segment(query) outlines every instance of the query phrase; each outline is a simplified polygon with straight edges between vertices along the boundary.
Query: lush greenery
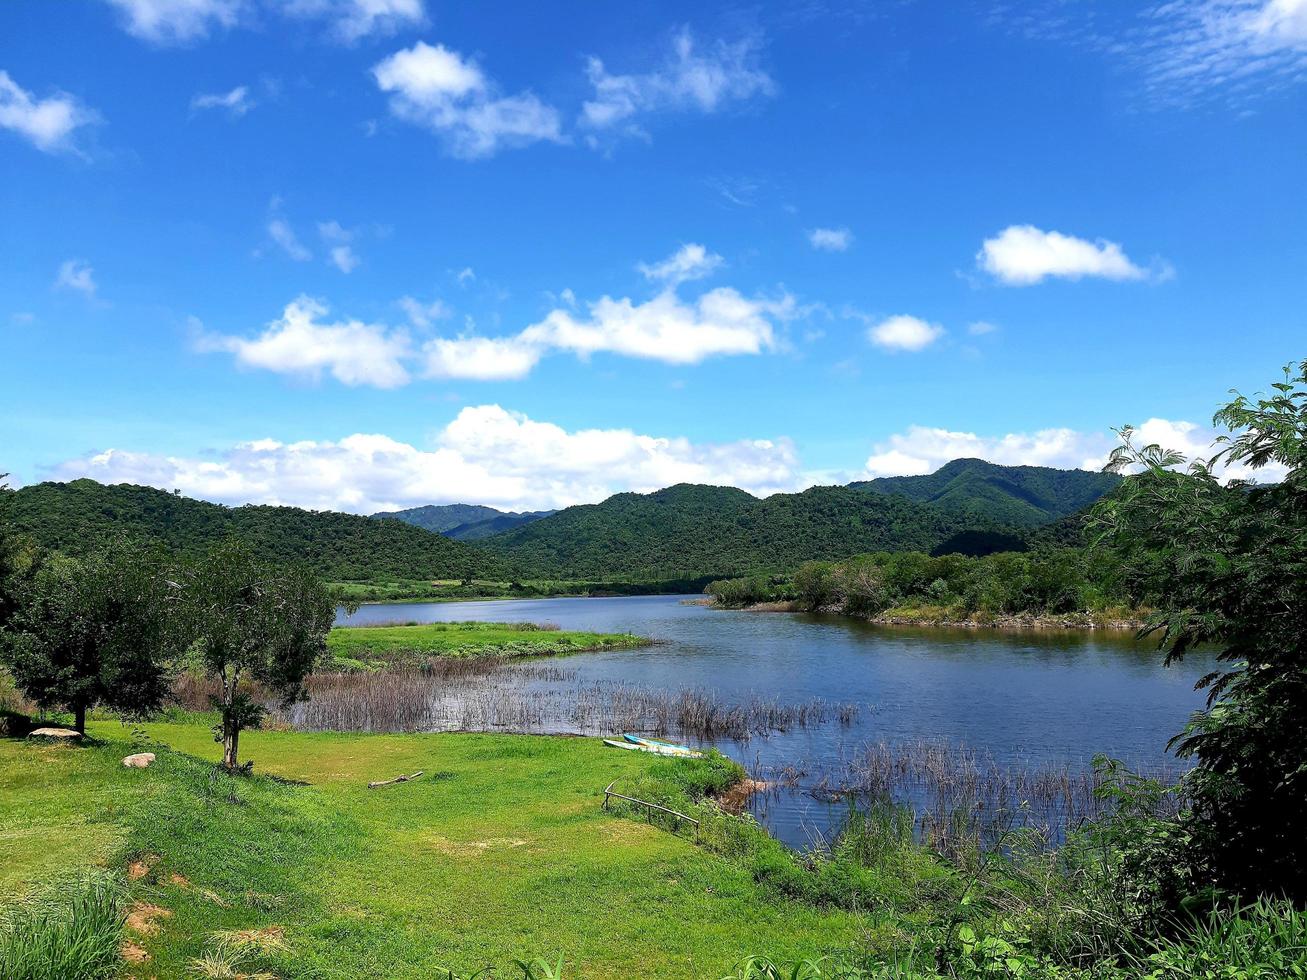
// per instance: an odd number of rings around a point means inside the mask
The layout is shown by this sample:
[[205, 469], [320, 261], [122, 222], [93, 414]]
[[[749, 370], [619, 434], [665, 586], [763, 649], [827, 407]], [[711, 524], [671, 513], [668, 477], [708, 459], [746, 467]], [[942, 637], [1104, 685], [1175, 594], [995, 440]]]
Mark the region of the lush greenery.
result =
[[[246, 736], [265, 776], [232, 777], [214, 766], [220, 755], [204, 724], [148, 725], [133, 732], [113, 722], [91, 722], [98, 743], [82, 749], [0, 740], [0, 825], [6, 828], [0, 884], [9, 896], [65, 867], [98, 862], [127, 870], [133, 895], [158, 931], [129, 935], [152, 958], [129, 971], [144, 978], [194, 976], [194, 960], [220, 951], [224, 938], [241, 929], [281, 935], [284, 947], [250, 957], [236, 972], [271, 971], [283, 977], [429, 978], [447, 966], [463, 976], [492, 963], [507, 969], [513, 959], [564, 955], [570, 976], [716, 977], [749, 951], [767, 949], [788, 960], [855, 943], [860, 929], [856, 914], [782, 899], [744, 867], [698, 848], [693, 839], [601, 810], [604, 785], [633, 785], [661, 763], [646, 756], [608, 749], [595, 739], [468, 735], [364, 736], [261, 731]], [[127, 770], [119, 762], [125, 753], [142, 749], [159, 754], [149, 770]], [[366, 783], [422, 769], [426, 775], [406, 783], [369, 791]]]
[[126, 914], [126, 894], [120, 873], [93, 869], [74, 869], [57, 875], [26, 894], [22, 901], [0, 910], [0, 976], [8, 980], [99, 980], [117, 975], [121, 964], [121, 951]]
[[[1198, 762], [1188, 784], [1194, 807], [1186, 821], [1193, 888], [1208, 884], [1244, 895], [1282, 893], [1307, 902], [1307, 625], [1307, 364], [1306, 360], [1262, 397], [1235, 397], [1215, 418], [1234, 433], [1210, 460], [1196, 460], [1180, 471], [1184, 459], [1156, 445], [1136, 447], [1129, 428], [1113, 458], [1113, 468], [1138, 471], [1092, 515], [1105, 543], [1120, 558], [1129, 586], [1159, 610], [1149, 624], [1170, 661], [1179, 660], [1198, 645], [1217, 646], [1223, 667], [1201, 680], [1209, 693], [1208, 707], [1176, 741], [1179, 752]], [[1271, 465], [1284, 471], [1279, 483], [1221, 483], [1224, 466], [1245, 466], [1254, 474]]]
[[456, 580], [422, 580], [402, 579], [331, 583], [332, 591], [343, 601], [376, 602], [414, 601], [454, 601], [493, 598], [531, 598], [565, 596], [590, 597], [688, 593], [701, 591], [711, 577], [697, 577], [688, 579], [628, 581], [542, 580], [529, 579], [520, 581], [474, 579]]
[[230, 508], [147, 487], [124, 485], [104, 485], [86, 479], [65, 483], [42, 483], [22, 488], [12, 495], [5, 518], [11, 531], [28, 536], [40, 545], [77, 557], [103, 548], [113, 539], [125, 535], [159, 542], [178, 555], [193, 557], [233, 535], [247, 541], [262, 561], [304, 564], [325, 579], [336, 581], [399, 578], [450, 579], [502, 577], [493, 559], [480, 550], [395, 520], [382, 520], [331, 512], [316, 512], [291, 507], [249, 506]]
[[852, 488], [885, 494], [898, 494], [920, 503], [927, 503], [966, 514], [974, 519], [994, 521], [1015, 527], [1031, 527], [1045, 524], [1081, 511], [1112, 490], [1121, 480], [1116, 474], [1033, 466], [1002, 466], [978, 459], [956, 459], [928, 475], [879, 478], [850, 484]]
[[605, 580], [686, 578], [789, 571], [805, 560], [842, 558], [875, 550], [929, 550], [956, 533], [975, 525], [968, 517], [900, 497], [862, 492], [841, 487], [819, 487], [797, 494], [777, 494], [761, 500], [736, 488], [680, 485], [648, 494], [618, 494], [599, 504], [568, 508], [548, 518], [484, 540], [479, 544], [527, 577], [587, 576]]
[[376, 626], [336, 627], [327, 636], [328, 659], [321, 665], [327, 669], [374, 669], [396, 666], [418, 666], [433, 656], [466, 658], [491, 656], [504, 657], [547, 656], [633, 647], [645, 644], [648, 640], [629, 634], [612, 634], [581, 631], [566, 631], [530, 623], [457, 622]]
[[837, 562], [807, 562], [791, 576], [756, 576], [712, 582], [707, 590], [720, 605], [732, 607], [771, 602], [787, 602], [803, 610], [833, 610], [860, 617], [927, 621], [984, 622], [1003, 617], [1077, 617], [1084, 621], [1126, 621], [1139, 618], [1134, 596], [1126, 589], [1115, 558], [1107, 552], [1057, 547], [1024, 553], [997, 553], [975, 558], [957, 554], [931, 556], [915, 552], [875, 553]]

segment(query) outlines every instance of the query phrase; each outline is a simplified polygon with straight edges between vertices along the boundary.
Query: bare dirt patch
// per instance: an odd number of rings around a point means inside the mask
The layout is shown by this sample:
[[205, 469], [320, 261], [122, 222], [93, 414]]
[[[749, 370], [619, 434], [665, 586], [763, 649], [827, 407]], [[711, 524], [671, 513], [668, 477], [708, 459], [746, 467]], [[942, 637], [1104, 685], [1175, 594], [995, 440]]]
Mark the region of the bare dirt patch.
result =
[[479, 856], [493, 850], [509, 849], [521, 847], [529, 844], [527, 840], [512, 838], [495, 838], [473, 841], [453, 841], [443, 837], [433, 837], [431, 841], [435, 849], [441, 852], [452, 856], [468, 858]]
[[120, 954], [123, 960], [129, 963], [136, 964], [147, 962], [151, 959], [151, 955], [141, 946], [130, 940], [124, 940], [121, 947]]
[[140, 935], [147, 936], [154, 935], [160, 931], [159, 920], [168, 918], [174, 915], [172, 911], [146, 902], [138, 901], [132, 905], [126, 918], [126, 925], [128, 929]]
[[769, 784], [763, 781], [745, 778], [729, 788], [717, 798], [723, 809], [730, 813], [737, 814], [741, 813], [754, 794], [769, 789]]
[[149, 876], [155, 865], [160, 861], [160, 856], [153, 854], [145, 854], [133, 861], [128, 865], [126, 873], [129, 880], [138, 881]]

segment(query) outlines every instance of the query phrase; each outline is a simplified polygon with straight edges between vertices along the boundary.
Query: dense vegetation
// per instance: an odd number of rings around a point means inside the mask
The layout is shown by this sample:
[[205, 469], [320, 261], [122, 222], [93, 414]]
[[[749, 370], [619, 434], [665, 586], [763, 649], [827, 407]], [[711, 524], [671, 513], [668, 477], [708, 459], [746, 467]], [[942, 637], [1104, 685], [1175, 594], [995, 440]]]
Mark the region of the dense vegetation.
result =
[[799, 494], [778, 494], [760, 500], [740, 489], [683, 484], [648, 494], [620, 493], [599, 504], [570, 507], [552, 516], [479, 543], [527, 578], [582, 576], [604, 579], [662, 579], [789, 571], [805, 560], [841, 558], [872, 550], [930, 550], [957, 532], [975, 526], [975, 520], [901, 497], [868, 493], [841, 487], [816, 487]]
[[806, 562], [791, 576], [753, 576], [712, 582], [706, 590], [722, 606], [737, 607], [758, 603], [789, 602], [799, 609], [836, 611], [859, 617], [954, 622], [986, 622], [998, 617], [1079, 617], [1086, 622], [1107, 618], [1117, 621], [1137, 618], [1135, 595], [1129, 592], [1112, 555], [1083, 548], [1052, 548], [1023, 553], [1003, 552], [977, 557], [955, 554], [932, 556], [914, 552], [868, 554], [837, 562]]
[[1016, 527], [1034, 527], [1082, 511], [1118, 485], [1120, 478], [1117, 474], [1032, 466], [1002, 466], [978, 459], [965, 458], [951, 461], [929, 475], [878, 478], [849, 484], [851, 488], [886, 494], [898, 494], [917, 502], [932, 504], [973, 517]]
[[484, 505], [451, 504], [447, 505], [429, 505], [396, 511], [375, 513], [373, 517], [383, 519], [395, 519], [456, 540], [477, 540], [551, 515], [555, 511], [521, 512], [505, 512]]
[[43, 483], [24, 487], [12, 495], [6, 519], [11, 531], [29, 536], [42, 545], [77, 557], [102, 548], [112, 539], [125, 534], [158, 541], [180, 555], [193, 556], [233, 534], [248, 542], [261, 560], [304, 563], [321, 577], [335, 581], [395, 577], [441, 579], [500, 578], [495, 562], [483, 552], [405, 523], [330, 512], [314, 512], [291, 507], [249, 506], [230, 508], [142, 486], [106, 485], [83, 479], [67, 483]]

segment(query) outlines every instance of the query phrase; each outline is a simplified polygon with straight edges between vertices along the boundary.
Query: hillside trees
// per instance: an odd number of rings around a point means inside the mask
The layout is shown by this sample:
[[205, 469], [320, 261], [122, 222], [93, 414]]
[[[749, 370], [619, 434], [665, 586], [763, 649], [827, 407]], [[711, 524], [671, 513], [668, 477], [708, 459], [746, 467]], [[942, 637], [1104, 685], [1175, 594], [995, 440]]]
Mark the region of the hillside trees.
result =
[[[1193, 803], [1188, 821], [1199, 878], [1244, 895], [1279, 891], [1301, 902], [1307, 899], [1307, 629], [1307, 364], [1304, 360], [1266, 395], [1234, 398], [1214, 418], [1233, 433], [1211, 459], [1189, 461], [1157, 445], [1135, 446], [1133, 430], [1126, 428], [1110, 463], [1113, 470], [1137, 472], [1094, 510], [1093, 521], [1104, 545], [1121, 562], [1129, 589], [1158, 610], [1145, 631], [1157, 636], [1169, 664], [1201, 645], [1216, 645], [1221, 666], [1199, 682], [1208, 692], [1208, 705], [1173, 742], [1180, 754], [1197, 760], [1187, 784]], [[1232, 464], [1257, 470], [1276, 464], [1286, 472], [1278, 484], [1221, 483], [1222, 467]]]

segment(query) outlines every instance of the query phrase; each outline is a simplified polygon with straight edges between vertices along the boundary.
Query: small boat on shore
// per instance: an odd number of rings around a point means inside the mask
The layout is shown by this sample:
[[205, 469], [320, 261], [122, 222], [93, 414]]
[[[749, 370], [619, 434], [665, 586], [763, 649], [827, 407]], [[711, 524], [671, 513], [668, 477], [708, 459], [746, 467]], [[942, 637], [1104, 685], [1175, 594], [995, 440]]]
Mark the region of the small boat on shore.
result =
[[702, 758], [704, 754], [684, 746], [680, 746], [628, 734], [623, 736], [623, 740], [609, 739], [603, 739], [603, 743], [611, 747], [637, 751], [641, 751], [668, 757], [683, 758]]

